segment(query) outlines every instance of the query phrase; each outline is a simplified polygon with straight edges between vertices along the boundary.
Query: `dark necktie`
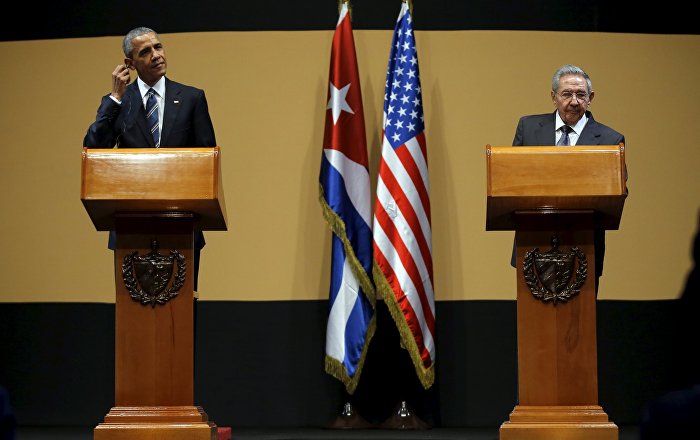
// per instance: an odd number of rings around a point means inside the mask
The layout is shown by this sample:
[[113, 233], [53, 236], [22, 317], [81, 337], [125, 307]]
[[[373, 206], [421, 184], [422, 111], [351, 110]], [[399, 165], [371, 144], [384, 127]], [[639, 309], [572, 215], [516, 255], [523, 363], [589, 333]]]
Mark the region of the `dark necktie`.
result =
[[569, 146], [570, 144], [569, 137], [569, 133], [573, 131], [573, 130], [570, 126], [566, 125], [565, 125], [561, 127], [562, 135], [556, 145], [559, 146]]
[[158, 105], [154, 89], [151, 88], [147, 93], [148, 97], [146, 105], [146, 114], [149, 128], [151, 132], [155, 146], [157, 149], [160, 145], [159, 122], [159, 118]]

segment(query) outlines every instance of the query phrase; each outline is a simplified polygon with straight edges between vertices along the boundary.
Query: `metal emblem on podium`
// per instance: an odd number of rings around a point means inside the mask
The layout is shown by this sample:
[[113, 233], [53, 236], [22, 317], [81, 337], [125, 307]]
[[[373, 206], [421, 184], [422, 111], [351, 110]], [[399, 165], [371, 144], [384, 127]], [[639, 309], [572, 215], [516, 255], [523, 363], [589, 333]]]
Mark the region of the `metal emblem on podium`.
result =
[[157, 304], [164, 304], [177, 295], [180, 289], [184, 284], [186, 276], [186, 260], [182, 253], [176, 250], [171, 250], [169, 255], [161, 255], [158, 251], [159, 244], [157, 240], [153, 240], [151, 245], [152, 251], [146, 255], [138, 255], [138, 250], [125, 256], [122, 268], [123, 279], [132, 299], [145, 305], [150, 304], [153, 308]]
[[542, 253], [536, 248], [526, 252], [523, 264], [524, 276], [526, 283], [534, 297], [544, 302], [551, 302], [555, 304], [567, 301], [580, 292], [580, 288], [584, 284], [587, 277], [587, 260], [585, 254], [577, 247], [572, 247], [569, 253], [559, 250], [559, 239], [555, 234], [552, 238], [552, 248], [547, 252]]

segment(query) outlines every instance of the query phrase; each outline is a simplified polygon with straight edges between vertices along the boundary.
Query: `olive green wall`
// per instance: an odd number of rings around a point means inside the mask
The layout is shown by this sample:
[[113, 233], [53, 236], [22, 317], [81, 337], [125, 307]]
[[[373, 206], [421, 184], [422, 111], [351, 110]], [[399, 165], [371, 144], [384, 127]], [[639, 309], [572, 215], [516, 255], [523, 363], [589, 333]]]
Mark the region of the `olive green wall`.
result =
[[[677, 298], [691, 265], [690, 247], [700, 206], [699, 143], [683, 136], [700, 121], [700, 91], [696, 86], [700, 62], [700, 36], [506, 31], [417, 31], [416, 35], [424, 99], [430, 173], [436, 300], [515, 299], [515, 275], [509, 264], [513, 232], [485, 232], [485, 144], [510, 145], [519, 115], [553, 111], [549, 95], [551, 74], [563, 63], [579, 64], [592, 76], [596, 97], [590, 108], [596, 119], [626, 134], [630, 190], [619, 231], [608, 232], [606, 262], [599, 298], [630, 300]], [[199, 283], [201, 300], [298, 300], [327, 298], [331, 240], [317, 201], [319, 170], [332, 31], [301, 32], [229, 32], [161, 34], [169, 60], [169, 78], [205, 89], [222, 154], [229, 232], [207, 232]], [[110, 73], [122, 58], [119, 37], [0, 42], [0, 57], [4, 62], [0, 112], [0, 302], [113, 302], [113, 261], [105, 232], [96, 232], [80, 201], [80, 152], [85, 131], [94, 118], [100, 97], [110, 91]], [[355, 31], [364, 102], [371, 171], [374, 181], [379, 161], [381, 110], [391, 31]]]

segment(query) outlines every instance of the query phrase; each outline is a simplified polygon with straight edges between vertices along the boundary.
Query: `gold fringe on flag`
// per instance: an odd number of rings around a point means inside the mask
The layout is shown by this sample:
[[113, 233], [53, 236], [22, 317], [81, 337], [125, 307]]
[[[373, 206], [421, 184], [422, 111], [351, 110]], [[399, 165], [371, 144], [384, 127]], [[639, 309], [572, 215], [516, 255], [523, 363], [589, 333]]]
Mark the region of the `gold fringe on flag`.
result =
[[400, 335], [402, 348], [407, 350], [415, 367], [416, 373], [424, 389], [428, 389], [433, 385], [435, 377], [434, 362], [430, 367], [426, 368], [421, 357], [418, 347], [404, 315], [399, 305], [393, 290], [391, 286], [385, 277], [380, 267], [374, 262], [373, 269], [373, 276], [376, 287], [376, 291], [377, 297], [384, 300], [391, 315], [397, 326]]
[[373, 337], [376, 329], [376, 312], [372, 317], [368, 327], [362, 352], [355, 373], [352, 378], [349, 377], [343, 364], [336, 359], [326, 355], [325, 358], [325, 371], [340, 381], [345, 385], [347, 393], [353, 395], [359, 382], [369, 346], [369, 343]]

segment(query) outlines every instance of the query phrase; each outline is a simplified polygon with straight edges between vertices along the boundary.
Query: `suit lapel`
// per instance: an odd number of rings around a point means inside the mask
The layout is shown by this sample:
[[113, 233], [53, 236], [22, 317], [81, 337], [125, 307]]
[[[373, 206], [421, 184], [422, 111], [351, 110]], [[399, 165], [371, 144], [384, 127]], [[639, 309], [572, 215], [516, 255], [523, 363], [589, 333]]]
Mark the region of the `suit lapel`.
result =
[[587, 116], [589, 119], [581, 133], [577, 142], [576, 145], [600, 145], [600, 138], [601, 134], [599, 129], [598, 124], [593, 118], [592, 114], [588, 111]]
[[137, 142], [147, 146], [155, 147], [147, 122], [145, 110], [138, 86], [135, 81], [127, 90], [129, 100], [130, 110], [128, 118], [132, 121], [124, 121], [126, 122], [125, 126], [128, 127], [132, 125], [135, 125], [142, 136], [142, 142]]
[[550, 114], [552, 115], [548, 115], [539, 121], [539, 126], [536, 131], [535, 136], [536, 141], [536, 145], [554, 145], [554, 127], [555, 113]]
[[166, 90], [164, 100], [164, 118], [161, 136], [161, 145], [167, 146], [169, 141], [169, 136], [175, 123], [179, 111], [182, 103], [181, 89], [178, 83], [171, 81], [166, 78]]

